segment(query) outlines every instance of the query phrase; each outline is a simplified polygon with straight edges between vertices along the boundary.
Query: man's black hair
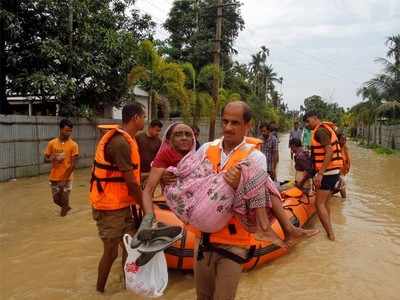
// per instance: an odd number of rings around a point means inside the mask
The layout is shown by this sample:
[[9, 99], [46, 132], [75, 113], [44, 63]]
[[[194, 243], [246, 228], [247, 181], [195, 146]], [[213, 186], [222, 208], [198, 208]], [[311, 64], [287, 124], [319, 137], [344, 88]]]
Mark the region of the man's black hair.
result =
[[[241, 101], [234, 101], [241, 104], [243, 109], [243, 119], [245, 123], [249, 123], [251, 120], [253, 116], [250, 106], [245, 102]], [[222, 108], [221, 115], [222, 116], [226, 107], [233, 102], [229, 102], [231, 103], [228, 103]]]
[[153, 127], [157, 127], [162, 128], [163, 126], [162, 122], [159, 120], [152, 120], [150, 124], [150, 127], [155, 128]]
[[319, 118], [318, 112], [317, 114], [315, 111], [308, 111], [308, 113], [307, 111], [303, 117], [303, 121], [306, 122], [306, 120], [310, 117], [317, 117]]
[[296, 138], [294, 138], [289, 141], [289, 146], [292, 147], [302, 147], [302, 143], [300, 139]]
[[73, 128], [73, 124], [70, 120], [66, 119], [62, 119], [59, 124], [60, 129], [62, 129], [66, 127]]
[[260, 124], [259, 128], [260, 130], [264, 128], [265, 128], [269, 131], [273, 131], [271, 129], [271, 125], [269, 124], [270, 123], [264, 122]]
[[194, 132], [196, 132], [200, 133], [200, 129], [197, 125], [194, 125], [192, 126], [191, 127]]
[[138, 102], [133, 102], [135, 103], [128, 104], [123, 107], [122, 112], [122, 122], [125, 124], [127, 124], [135, 115], [140, 116], [141, 116], [145, 113], [144, 110], [143, 105]]

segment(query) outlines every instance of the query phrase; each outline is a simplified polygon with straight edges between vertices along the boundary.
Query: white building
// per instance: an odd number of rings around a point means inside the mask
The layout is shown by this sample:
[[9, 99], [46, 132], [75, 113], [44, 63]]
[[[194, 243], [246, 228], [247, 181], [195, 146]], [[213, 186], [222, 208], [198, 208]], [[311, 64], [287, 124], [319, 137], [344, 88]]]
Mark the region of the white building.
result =
[[[148, 93], [142, 89], [137, 86], [135, 86], [133, 90], [134, 100], [142, 104], [144, 107], [147, 117], [151, 116], [151, 111], [150, 98]], [[122, 119], [122, 107], [112, 107], [112, 111], [105, 109], [105, 117], [108, 117], [114, 119]]]

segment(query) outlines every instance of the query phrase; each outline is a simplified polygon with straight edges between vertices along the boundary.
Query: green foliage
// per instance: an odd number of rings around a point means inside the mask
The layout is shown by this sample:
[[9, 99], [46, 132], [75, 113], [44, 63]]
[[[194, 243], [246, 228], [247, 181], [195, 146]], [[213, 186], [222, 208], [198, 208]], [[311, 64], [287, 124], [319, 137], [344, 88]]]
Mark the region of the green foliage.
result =
[[214, 76], [218, 77], [222, 80], [223, 74], [216, 66], [211, 64], [204, 66], [198, 73], [194, 67], [191, 63], [184, 63], [182, 67], [184, 71], [187, 76], [186, 87], [190, 95], [191, 103], [191, 111], [192, 121], [193, 125], [197, 125], [199, 118], [205, 116], [209, 116], [212, 110], [214, 105], [210, 92], [212, 89], [212, 83]]
[[[247, 101], [255, 112], [256, 122], [267, 121], [278, 123], [283, 129], [288, 124], [287, 105], [283, 103], [282, 98], [274, 86], [282, 80], [267, 61], [270, 50], [263, 46], [253, 57], [250, 64], [241, 64], [232, 61], [231, 56], [237, 53], [232, 44], [244, 27], [239, 0], [225, 0], [221, 52], [222, 69], [218, 70], [211, 62], [215, 29], [216, 9], [214, 0], [189, 0], [175, 1], [164, 26], [171, 35], [166, 41], [151, 41], [155, 24], [148, 15], [142, 15], [138, 10], [132, 9], [135, 0], [73, 0], [69, 1], [53, 0], [13, 1], [6, 0], [2, 2], [1, 16], [4, 44], [0, 43], [0, 52], [6, 59], [2, 60], [0, 82], [5, 86], [7, 74], [7, 89], [14, 93], [40, 96], [44, 103], [54, 96], [58, 99], [63, 115], [83, 116], [92, 118], [106, 106], [118, 105], [131, 97], [131, 89], [136, 83], [150, 93], [153, 117], [157, 117], [157, 111], [160, 106], [177, 112], [187, 120], [192, 119], [195, 125], [200, 117], [209, 116], [214, 109], [211, 93], [213, 78], [218, 76], [222, 82], [219, 93], [221, 107], [230, 101], [241, 100]], [[72, 28], [69, 22], [72, 15]], [[0, 91], [6, 97], [2, 87]]]
[[[198, 70], [207, 65], [212, 63], [213, 51], [216, 28], [216, 15], [217, 11], [214, 0], [182, 0], [174, 2], [164, 26], [166, 30], [170, 33], [168, 40], [168, 46], [164, 49], [166, 53], [172, 59], [181, 62], [191, 62], [195, 69]], [[240, 2], [237, 0], [224, 0], [224, 17], [222, 29], [221, 56], [222, 65], [227, 65], [230, 61], [230, 55], [238, 53], [233, 47], [234, 40], [238, 37], [239, 32], [244, 29], [244, 22], [241, 16], [240, 9]]]
[[[51, 96], [56, 96], [61, 105], [63, 115], [79, 115], [81, 111], [80, 106], [86, 109], [96, 110], [106, 104], [118, 104], [127, 92], [127, 79], [126, 75], [135, 62], [135, 56], [138, 42], [152, 35], [154, 24], [148, 15], [143, 16], [136, 10], [130, 8], [134, 1], [130, 0], [116, 0], [98, 1], [94, 0], [74, 1], [48, 0], [37, 0], [33, 1], [6, 1], [2, 11], [7, 13], [9, 17], [5, 27], [6, 37], [5, 44], [8, 51], [5, 69], [7, 73], [7, 88], [14, 93], [25, 95], [39, 95], [45, 100]], [[69, 30], [69, 7], [72, 13], [72, 31]]]
[[376, 61], [382, 64], [384, 68], [382, 74], [379, 74], [370, 80], [364, 83], [361, 88], [357, 91], [357, 95], [361, 96], [363, 101], [353, 106], [351, 110], [352, 120], [352, 126], [365, 125], [369, 126], [377, 120], [378, 118], [390, 124], [398, 123], [400, 120], [400, 35], [398, 34], [387, 38], [386, 44], [388, 47], [387, 58], [378, 58]]
[[[166, 96], [168, 98], [169, 104], [176, 107], [177, 105], [182, 111], [183, 116], [187, 121], [190, 111], [189, 93], [185, 86], [187, 78], [181, 65], [171, 62], [169, 62], [159, 54], [151, 41], [147, 40], [140, 44], [138, 55], [138, 59], [141, 63], [133, 67], [128, 75], [128, 87], [132, 88], [134, 85], [138, 84], [150, 92], [151, 102], [152, 120], [158, 117], [157, 108], [158, 110], [158, 104], [162, 96]], [[186, 71], [188, 66], [185, 66]]]
[[376, 153], [382, 155], [395, 155], [393, 154], [399, 155], [400, 153], [400, 151], [397, 150], [384, 147], [381, 146], [376, 144], [368, 144], [363, 140], [362, 140], [357, 144], [360, 146], [369, 149], [373, 150]]
[[301, 111], [307, 113], [305, 112], [313, 111], [317, 113], [321, 119], [321, 120], [333, 122], [339, 126], [342, 126], [342, 120], [346, 111], [336, 103], [329, 103], [323, 100], [321, 96], [313, 95], [314, 96], [307, 97], [304, 101], [304, 105], [301, 106]]

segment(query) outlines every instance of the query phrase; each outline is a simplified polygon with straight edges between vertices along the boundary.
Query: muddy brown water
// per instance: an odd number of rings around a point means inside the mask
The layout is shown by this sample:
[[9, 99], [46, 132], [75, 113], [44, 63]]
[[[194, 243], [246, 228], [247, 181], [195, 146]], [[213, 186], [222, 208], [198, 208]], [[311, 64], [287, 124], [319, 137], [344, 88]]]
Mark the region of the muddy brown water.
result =
[[[350, 148], [353, 160], [351, 173], [348, 177], [348, 199], [344, 201], [337, 197], [332, 200], [333, 221], [337, 242], [329, 242], [323, 233], [300, 244], [287, 255], [259, 269], [243, 274], [236, 299], [273, 299], [277, 300], [296, 299], [312, 300], [317, 299], [363, 299], [400, 299], [400, 156], [380, 156], [351, 143]], [[101, 246], [87, 200], [89, 170], [78, 170], [75, 175], [72, 203], [73, 211], [65, 218], [60, 218], [51, 200], [50, 190], [45, 176], [24, 179], [0, 184], [0, 299], [141, 299], [122, 289], [122, 273], [119, 262], [114, 264], [104, 296], [94, 292]], [[178, 272], [170, 272], [170, 282], [163, 299], [195, 299], [195, 293], [192, 275]], [[280, 178], [293, 177], [293, 165], [289, 158], [287, 146], [288, 136], [281, 136], [279, 174]], [[320, 223], [313, 219], [310, 226], [321, 228]]]

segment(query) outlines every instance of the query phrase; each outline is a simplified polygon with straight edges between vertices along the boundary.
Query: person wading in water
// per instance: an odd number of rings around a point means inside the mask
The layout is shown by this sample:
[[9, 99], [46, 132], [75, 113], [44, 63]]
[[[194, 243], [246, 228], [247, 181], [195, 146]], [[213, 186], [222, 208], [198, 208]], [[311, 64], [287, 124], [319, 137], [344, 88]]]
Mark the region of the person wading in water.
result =
[[122, 243], [122, 238], [125, 233], [134, 233], [135, 229], [134, 220], [132, 216], [132, 209], [136, 209], [135, 204], [142, 205], [142, 193], [140, 185], [140, 158], [135, 137], [136, 133], [144, 128], [145, 113], [141, 104], [135, 103], [124, 106], [122, 112], [122, 127], [109, 130], [100, 140], [97, 146], [92, 174], [90, 193], [90, 200], [93, 210], [93, 217], [97, 224], [99, 235], [103, 243], [103, 253], [98, 268], [97, 291], [103, 292], [113, 263], [118, 255], [118, 246], [122, 245], [122, 263], [124, 267], [127, 255]]
[[312, 130], [311, 147], [311, 153], [314, 164], [314, 169], [316, 173], [314, 178], [314, 182], [316, 189], [316, 207], [319, 218], [330, 240], [334, 241], [335, 237], [331, 223], [329, 201], [336, 186], [340, 178], [340, 171], [343, 167], [343, 160], [338, 139], [331, 123], [321, 121], [315, 112], [309, 112], [304, 115], [304, 121], [307, 127]]
[[52, 139], [48, 144], [44, 153], [45, 157], [45, 160], [51, 162], [52, 166], [49, 178], [54, 203], [61, 207], [60, 216], [66, 216], [69, 210], [71, 210], [69, 197], [72, 189], [72, 185], [73, 173], [79, 153], [78, 145], [71, 137], [73, 126], [72, 122], [64, 118], [60, 123], [60, 133], [59, 137]]

